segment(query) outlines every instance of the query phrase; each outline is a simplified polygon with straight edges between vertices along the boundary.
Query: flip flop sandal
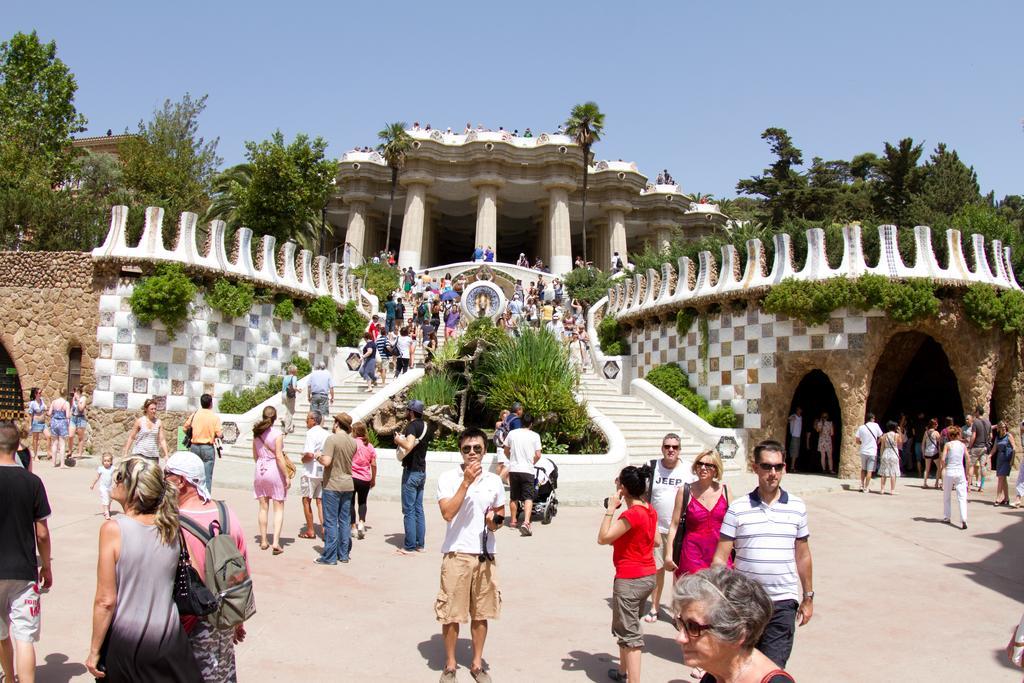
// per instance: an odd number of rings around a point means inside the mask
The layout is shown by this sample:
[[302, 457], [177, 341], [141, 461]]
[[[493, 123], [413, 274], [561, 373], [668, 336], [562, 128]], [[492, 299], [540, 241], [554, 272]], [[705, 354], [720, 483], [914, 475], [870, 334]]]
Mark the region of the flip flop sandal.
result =
[[654, 623], [658, 621], [659, 616], [657, 611], [651, 611], [642, 618], [645, 623]]
[[315, 534], [313, 534], [308, 532], [305, 532], [297, 534], [298, 538], [307, 539], [314, 539], [316, 538]]
[[276, 556], [281, 554], [285, 551], [281, 548], [273, 548], [272, 550], [272, 554]]

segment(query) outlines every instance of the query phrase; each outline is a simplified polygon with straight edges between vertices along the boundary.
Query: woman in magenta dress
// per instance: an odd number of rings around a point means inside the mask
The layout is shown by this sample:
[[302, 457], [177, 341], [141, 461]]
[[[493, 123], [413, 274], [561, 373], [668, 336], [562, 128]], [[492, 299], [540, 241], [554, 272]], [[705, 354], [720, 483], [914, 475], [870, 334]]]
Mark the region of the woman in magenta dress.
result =
[[283, 447], [283, 433], [274, 426], [277, 418], [276, 410], [269, 406], [263, 409], [262, 419], [253, 428], [253, 457], [255, 462], [254, 493], [259, 502], [258, 524], [261, 549], [268, 549], [267, 535], [268, 515], [271, 500], [273, 501], [274, 519], [274, 535], [273, 554], [277, 555], [283, 552], [280, 544], [283, 525], [284, 502], [290, 483]]
[[[693, 574], [710, 566], [717, 548], [722, 523], [729, 504], [728, 487], [720, 482], [723, 475], [723, 463], [715, 450], [707, 450], [698, 455], [690, 469], [698, 480], [678, 489], [667, 539], [665, 568], [674, 572], [675, 579], [684, 574]], [[686, 489], [689, 493], [681, 549], [678, 557], [674, 555], [675, 539], [678, 533]], [[701, 669], [694, 669], [690, 676], [699, 679], [705, 674]], [[730, 568], [733, 564], [731, 558], [728, 562]]]

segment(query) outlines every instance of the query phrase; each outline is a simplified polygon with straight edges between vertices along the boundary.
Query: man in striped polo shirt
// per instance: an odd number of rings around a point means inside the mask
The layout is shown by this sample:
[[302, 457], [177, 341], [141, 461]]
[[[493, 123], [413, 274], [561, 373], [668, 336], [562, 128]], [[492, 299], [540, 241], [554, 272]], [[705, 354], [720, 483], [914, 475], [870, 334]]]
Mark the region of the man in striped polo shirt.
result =
[[812, 560], [808, 542], [809, 535], [806, 508], [802, 500], [787, 493], [780, 486], [786, 467], [784, 448], [780, 443], [771, 440], [762, 442], [754, 448], [754, 470], [758, 478], [758, 488], [746, 496], [737, 496], [729, 506], [721, 527], [720, 538], [713, 564], [725, 565], [735, 549], [735, 569], [760, 582], [773, 602], [773, 615], [756, 647], [783, 669], [791, 653], [798, 617], [801, 626], [809, 622], [813, 613]]

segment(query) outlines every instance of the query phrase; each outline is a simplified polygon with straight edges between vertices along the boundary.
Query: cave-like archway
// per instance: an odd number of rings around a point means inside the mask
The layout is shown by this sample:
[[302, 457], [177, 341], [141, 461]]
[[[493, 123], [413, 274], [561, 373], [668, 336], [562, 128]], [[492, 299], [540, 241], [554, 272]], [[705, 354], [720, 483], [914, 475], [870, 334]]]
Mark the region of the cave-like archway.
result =
[[890, 420], [898, 421], [901, 413], [906, 414], [912, 424], [922, 412], [926, 418], [936, 417], [942, 425], [944, 417], [951, 417], [960, 425], [965, 417], [958, 382], [946, 353], [935, 339], [921, 332], [911, 331], [896, 334], [891, 338], [874, 369], [867, 404], [868, 411], [873, 412], [881, 425]]
[[[793, 415], [797, 407], [802, 408], [802, 424], [801, 449], [796, 464], [797, 471], [808, 472], [822, 472], [818, 447], [818, 434], [815, 428], [815, 423], [825, 412], [833, 425], [833, 468], [838, 468], [840, 450], [842, 439], [842, 414], [836, 391], [829, 377], [822, 370], [816, 369], [810, 371], [802, 378], [793, 395], [788, 415]], [[789, 435], [788, 423], [781, 432]]]
[[20, 379], [15, 365], [4, 346], [0, 342], [0, 419], [19, 421], [23, 416], [25, 404]]

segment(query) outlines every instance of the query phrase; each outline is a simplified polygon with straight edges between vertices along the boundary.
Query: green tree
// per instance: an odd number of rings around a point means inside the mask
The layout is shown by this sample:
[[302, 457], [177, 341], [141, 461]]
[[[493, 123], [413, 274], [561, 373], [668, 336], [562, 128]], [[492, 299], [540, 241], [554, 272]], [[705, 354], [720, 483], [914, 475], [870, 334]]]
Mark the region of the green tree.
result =
[[785, 129], [773, 127], [766, 129], [760, 137], [768, 141], [772, 152], [777, 159], [759, 175], [738, 182], [736, 188], [741, 194], [760, 195], [763, 199], [764, 221], [772, 226], [780, 226], [798, 215], [797, 209], [800, 193], [806, 186], [807, 180], [795, 167], [803, 164], [802, 152], [793, 143], [791, 138]]
[[380, 142], [376, 150], [381, 154], [391, 171], [391, 182], [385, 244], [385, 250], [390, 249], [390, 238], [392, 222], [394, 199], [400, 172], [404, 167], [408, 151], [412, 148], [412, 137], [408, 134], [405, 121], [387, 124], [378, 134]]
[[911, 208], [916, 195], [920, 192], [923, 176], [922, 170], [918, 165], [922, 152], [922, 145], [915, 145], [912, 138], [908, 137], [901, 140], [895, 145], [884, 143], [884, 155], [878, 159], [874, 169], [876, 177], [874, 198], [876, 211], [879, 220], [893, 223], [901, 227], [909, 227]]
[[587, 263], [587, 232], [587, 216], [586, 212], [590, 156], [592, 145], [600, 140], [604, 129], [604, 116], [595, 102], [589, 101], [582, 104], [578, 104], [573, 107], [565, 124], [566, 133], [572, 137], [581, 150], [583, 166], [582, 209], [582, 248], [583, 261]]
[[946, 227], [953, 215], [969, 204], [978, 204], [983, 202], [975, 170], [962, 162], [955, 150], [947, 150], [945, 143], [939, 143], [929, 160], [921, 167], [923, 175], [920, 192], [914, 203], [913, 222], [938, 227]]
[[154, 111], [152, 119], [148, 122], [139, 121], [137, 134], [122, 143], [119, 150], [126, 186], [134, 193], [136, 205], [130, 216], [130, 238], [137, 239], [140, 234], [144, 209], [148, 204], [164, 208], [166, 218], [175, 225], [181, 212], [192, 211], [202, 215], [208, 207], [212, 179], [222, 160], [216, 153], [218, 138], [207, 142], [199, 134], [199, 117], [206, 108], [207, 95], [194, 100], [187, 92], [179, 102], [165, 101], [160, 109]]
[[76, 80], [67, 65], [57, 57], [56, 42], [42, 43], [34, 30], [31, 34], [17, 33], [8, 41], [0, 43], [0, 186], [17, 187], [33, 174], [55, 185], [66, 178], [67, 164], [72, 157], [71, 148], [72, 135], [85, 129], [86, 118], [75, 110], [74, 99], [77, 88]]
[[231, 167], [219, 173], [213, 178], [211, 186], [211, 201], [204, 217], [204, 226], [213, 220], [221, 220], [225, 222], [228, 233], [233, 233], [241, 224], [239, 199], [248, 190], [252, 180], [252, 166], [246, 162]]
[[321, 238], [321, 211], [331, 196], [338, 163], [325, 156], [327, 142], [320, 136], [311, 140], [306, 134], [298, 134], [290, 144], [286, 144], [281, 131], [275, 131], [271, 138], [260, 143], [246, 142], [248, 164], [230, 170], [218, 178], [218, 187], [226, 182], [228, 193], [237, 197], [236, 221], [262, 235], [273, 235], [279, 244], [292, 239], [304, 248], [315, 250]]

